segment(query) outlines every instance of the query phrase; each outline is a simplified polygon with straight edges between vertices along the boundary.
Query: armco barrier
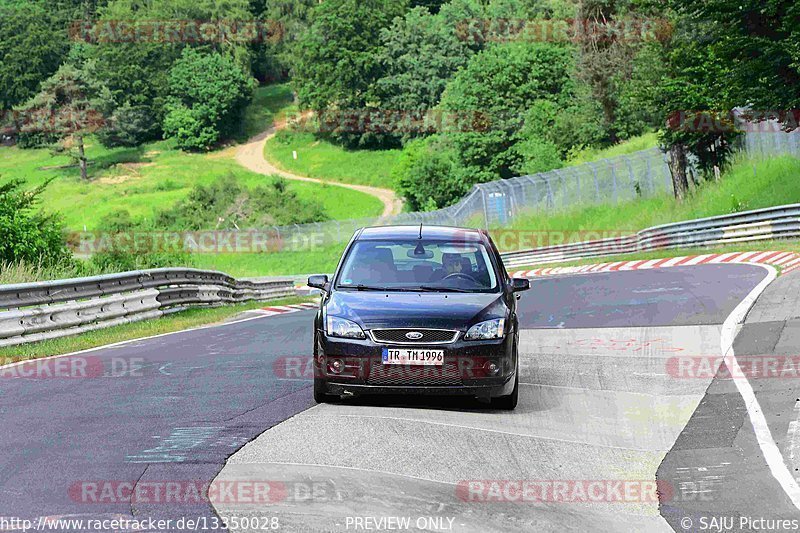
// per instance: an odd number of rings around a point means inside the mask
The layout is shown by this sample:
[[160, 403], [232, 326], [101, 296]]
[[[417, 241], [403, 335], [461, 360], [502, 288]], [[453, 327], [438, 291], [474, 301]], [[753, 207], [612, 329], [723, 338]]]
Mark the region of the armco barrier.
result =
[[7, 346], [71, 335], [126, 323], [158, 317], [170, 312], [198, 305], [216, 305], [271, 299], [294, 295], [294, 282], [290, 279], [262, 279], [238, 280], [219, 272], [179, 268], [167, 268], [72, 279], [0, 286], [0, 346]]
[[502, 254], [505, 265], [510, 268], [532, 265], [563, 262], [595, 257], [626, 254], [640, 251], [695, 246], [703, 246], [764, 240], [800, 237], [800, 204], [793, 204], [657, 226], [643, 230], [634, 235], [616, 238], [559, 245]]

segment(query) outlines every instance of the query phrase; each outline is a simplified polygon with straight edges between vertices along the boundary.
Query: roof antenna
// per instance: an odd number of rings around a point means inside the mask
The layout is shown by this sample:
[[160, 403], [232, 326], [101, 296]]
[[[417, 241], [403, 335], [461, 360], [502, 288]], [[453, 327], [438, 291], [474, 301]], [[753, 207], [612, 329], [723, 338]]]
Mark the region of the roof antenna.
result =
[[422, 228], [423, 224], [421, 222], [419, 232], [419, 238], [421, 241], [422, 237]]

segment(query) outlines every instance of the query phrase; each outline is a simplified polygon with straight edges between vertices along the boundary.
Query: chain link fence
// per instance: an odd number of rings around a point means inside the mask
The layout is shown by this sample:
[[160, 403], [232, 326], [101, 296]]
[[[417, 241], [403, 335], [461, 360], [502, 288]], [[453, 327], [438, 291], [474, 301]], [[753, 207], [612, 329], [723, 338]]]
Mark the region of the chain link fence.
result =
[[[520, 213], [559, 210], [582, 205], [609, 204], [673, 193], [671, 177], [665, 155], [657, 147], [629, 154], [527, 176], [478, 184], [458, 203], [436, 211], [404, 213], [395, 216], [344, 220], [273, 228], [276, 235], [290, 249], [300, 250], [329, 245], [346, 241], [358, 228], [374, 225], [416, 225], [421, 224], [484, 228], [496, 228], [506, 226]], [[742, 143], [742, 152], [757, 157], [773, 157], [781, 155], [792, 155], [800, 157], [800, 129], [790, 133], [774, 132], [747, 132]]]

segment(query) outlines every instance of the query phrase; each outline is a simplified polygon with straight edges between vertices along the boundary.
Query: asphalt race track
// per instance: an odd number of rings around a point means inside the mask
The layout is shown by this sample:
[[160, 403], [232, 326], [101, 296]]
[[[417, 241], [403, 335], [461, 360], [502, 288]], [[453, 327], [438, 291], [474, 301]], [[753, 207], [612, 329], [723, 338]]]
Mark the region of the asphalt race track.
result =
[[[32, 518], [43, 516], [101, 517], [146, 516], [166, 518], [215, 516], [209, 504], [191, 502], [174, 505], [124, 501], [116, 489], [127, 483], [144, 486], [149, 482], [184, 481], [209, 482], [219, 471], [226, 458], [265, 429], [313, 405], [306, 382], [280, 381], [273, 372], [271, 361], [283, 356], [307, 355], [309, 311], [292, 315], [280, 315], [212, 328], [179, 333], [84, 354], [105, 361], [104, 376], [31, 379], [15, 376], [12, 368], [0, 377], [3, 427], [0, 442], [3, 451], [0, 472], [0, 516]], [[113, 488], [113, 495], [92, 494], [93, 483]]]
[[[684, 379], [672, 372], [674, 358], [684, 355], [719, 357], [721, 323], [768, 273], [764, 268], [747, 265], [703, 265], [659, 270], [608, 273], [534, 280], [520, 305], [522, 375], [519, 407], [505, 414], [465, 400], [352, 399], [339, 404], [314, 406], [307, 374], [288, 375], [278, 363], [310, 356], [312, 311], [251, 320], [128, 343], [83, 354], [104, 370], [82, 378], [0, 376], [4, 432], [0, 436], [4, 452], [0, 464], [0, 516], [134, 517], [216, 519], [213, 507], [206, 503], [125, 500], [102, 488], [175, 482], [204, 484], [250, 486], [256, 482], [270, 482], [276, 489], [270, 504], [254, 505], [241, 497], [213, 502], [219, 516], [239, 518], [231, 530], [261, 530], [275, 516], [283, 531], [365, 531], [379, 519], [410, 519], [410, 530], [447, 531], [669, 531], [676, 510], [720, 507], [730, 491], [717, 490], [715, 501], [694, 504], [700, 484], [688, 480], [683, 462], [698, 463], [692, 442], [705, 437], [702, 431], [688, 432], [708, 401], [706, 392], [715, 377]], [[649, 493], [621, 501], [487, 501], [481, 489], [493, 481], [563, 481], [575, 485], [594, 480], [623, 480], [651, 489], [658, 473], [670, 500], [661, 504]], [[751, 465], [748, 471], [781, 495], [763, 463]], [[739, 430], [746, 431], [749, 421], [739, 416]]]
[[[704, 379], [681, 379], [670, 374], [670, 360], [683, 354], [719, 356], [721, 324], [745, 296], [768, 274], [765, 269], [753, 266], [711, 265], [696, 267], [541, 279], [524, 296], [520, 313], [522, 370], [520, 405], [513, 413], [503, 413], [460, 401], [360, 400], [314, 407], [264, 433], [231, 458], [216, 481], [244, 483], [260, 480], [278, 481], [284, 490], [266, 506], [230, 503], [216, 505], [221, 515], [259, 520], [274, 516], [290, 531], [361, 531], [394, 522], [429, 531], [670, 531], [651, 486], [650, 496], [621, 501], [572, 501], [520, 502], [511, 496], [491, 501], [480, 488], [502, 480], [562, 481], [574, 486], [594, 480], [626, 480], [643, 487], [650, 481], [702, 399], [714, 374]], [[697, 498], [694, 485], [664, 486], [672, 504]]]

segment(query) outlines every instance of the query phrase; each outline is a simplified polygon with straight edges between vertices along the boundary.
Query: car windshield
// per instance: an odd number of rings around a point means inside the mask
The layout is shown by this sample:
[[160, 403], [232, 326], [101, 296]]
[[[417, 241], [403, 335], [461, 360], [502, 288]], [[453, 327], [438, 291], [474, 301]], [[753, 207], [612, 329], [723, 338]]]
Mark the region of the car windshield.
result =
[[486, 247], [480, 243], [471, 243], [413, 239], [409, 240], [365, 241], [356, 242], [349, 252], [342, 267], [337, 288], [368, 290], [390, 290], [490, 292], [498, 289], [498, 279]]

